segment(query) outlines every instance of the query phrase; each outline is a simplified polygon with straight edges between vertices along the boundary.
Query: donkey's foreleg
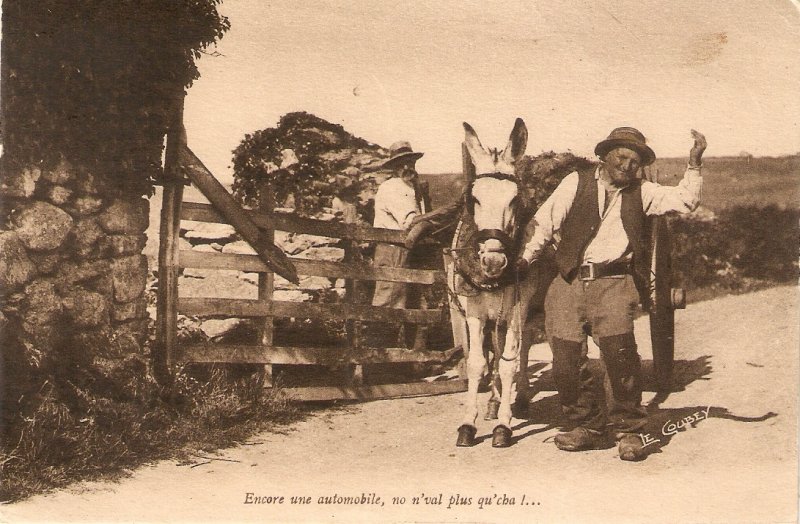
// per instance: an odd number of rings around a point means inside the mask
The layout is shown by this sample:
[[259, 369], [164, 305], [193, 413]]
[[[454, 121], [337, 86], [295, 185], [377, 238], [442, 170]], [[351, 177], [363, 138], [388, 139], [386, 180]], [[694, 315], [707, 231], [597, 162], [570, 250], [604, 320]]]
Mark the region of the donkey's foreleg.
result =
[[519, 341], [518, 330], [512, 321], [511, 327], [506, 334], [504, 348], [499, 364], [499, 376], [501, 387], [500, 405], [498, 413], [498, 424], [510, 428], [512, 415], [511, 403], [514, 387], [514, 380], [518, 369], [519, 361]]
[[473, 446], [475, 442], [475, 435], [477, 430], [475, 424], [478, 412], [477, 400], [479, 383], [484, 371], [486, 364], [482, 349], [483, 343], [483, 329], [484, 321], [478, 318], [470, 317], [467, 321], [470, 349], [467, 356], [467, 368], [468, 386], [465, 398], [465, 414], [462, 424], [458, 430], [457, 446]]
[[467, 322], [469, 333], [469, 342], [470, 350], [467, 357], [467, 367], [468, 387], [465, 404], [465, 415], [462, 423], [475, 426], [476, 419], [478, 414], [478, 388], [486, 366], [486, 361], [482, 350], [483, 344], [483, 335], [484, 321], [479, 318], [467, 318]]

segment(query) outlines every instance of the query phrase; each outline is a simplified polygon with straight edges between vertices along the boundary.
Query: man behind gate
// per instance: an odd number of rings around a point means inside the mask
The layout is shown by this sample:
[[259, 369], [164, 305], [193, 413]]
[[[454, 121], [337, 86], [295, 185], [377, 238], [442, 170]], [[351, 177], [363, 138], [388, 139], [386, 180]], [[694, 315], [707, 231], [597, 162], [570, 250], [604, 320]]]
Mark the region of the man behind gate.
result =
[[[639, 178], [640, 169], [655, 161], [655, 154], [639, 130], [629, 127], [619, 127], [595, 147], [600, 164], [569, 174], [535, 214], [536, 230], [516, 265], [524, 272], [550, 242], [557, 243], [556, 260], [559, 273], [548, 290], [545, 302], [545, 327], [553, 355], [553, 373], [564, 417], [572, 429], [555, 436], [558, 449], [573, 451], [604, 448], [610, 432], [619, 442], [619, 455], [622, 460], [642, 460], [646, 454], [638, 433], [646, 423], [647, 413], [641, 404], [642, 390], [641, 363], [634, 337], [634, 317], [640, 298], [646, 301], [650, 270], [645, 229], [646, 216], [674, 212], [685, 213], [694, 210], [699, 204], [702, 183], [701, 160], [706, 144], [704, 136], [693, 130], [694, 145], [691, 150], [688, 168], [676, 187], [662, 186]], [[594, 393], [588, 362], [586, 338], [589, 333], [598, 345], [607, 371], [606, 408], [604, 412]]]

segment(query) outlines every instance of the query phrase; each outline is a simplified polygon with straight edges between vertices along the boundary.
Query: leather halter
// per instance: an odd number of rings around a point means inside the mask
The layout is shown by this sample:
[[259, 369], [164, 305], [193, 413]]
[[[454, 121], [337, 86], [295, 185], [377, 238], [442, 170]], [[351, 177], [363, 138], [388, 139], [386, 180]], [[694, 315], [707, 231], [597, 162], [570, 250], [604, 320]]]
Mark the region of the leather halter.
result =
[[[519, 250], [525, 223], [524, 211], [526, 207], [520, 197], [514, 204], [514, 223], [510, 234], [500, 229], [478, 229], [474, 221], [474, 202], [472, 195], [473, 181], [466, 189], [464, 197], [465, 203], [462, 221], [469, 221], [476, 230], [474, 241], [476, 246], [490, 239], [498, 240], [502, 246], [502, 250], [510, 261], [499, 277], [492, 279], [477, 279], [472, 275], [467, 274], [466, 268], [460, 267], [459, 272], [470, 284], [479, 289], [488, 290], [494, 290], [509, 282], [514, 268], [513, 262], [516, 258]], [[518, 185], [518, 196], [521, 183], [517, 176], [504, 173], [489, 173], [479, 175], [474, 179], [487, 178], [492, 178], [500, 180], [509, 180]]]
[[[503, 250], [509, 259], [514, 259], [519, 246], [517, 237], [519, 228], [519, 213], [521, 206], [521, 199], [517, 198], [514, 207], [514, 223], [511, 235], [500, 229], [478, 229], [477, 240], [480, 243], [490, 239], [495, 239], [499, 241], [503, 247]], [[518, 196], [521, 185], [519, 178], [515, 175], [497, 172], [478, 175], [469, 185], [465, 193], [465, 211], [474, 222], [474, 201], [472, 195], [472, 191], [475, 180], [483, 178], [491, 178], [499, 180], [508, 180], [514, 182], [517, 186]]]

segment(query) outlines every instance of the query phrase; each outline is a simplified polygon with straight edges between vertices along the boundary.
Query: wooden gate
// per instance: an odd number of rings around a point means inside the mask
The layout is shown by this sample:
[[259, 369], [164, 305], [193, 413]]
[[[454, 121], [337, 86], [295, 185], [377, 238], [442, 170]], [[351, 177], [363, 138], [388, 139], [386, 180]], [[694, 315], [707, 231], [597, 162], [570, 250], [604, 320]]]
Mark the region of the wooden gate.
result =
[[[405, 232], [300, 217], [289, 214], [273, 212], [269, 198], [264, 198], [260, 210], [247, 210], [238, 205], [189, 148], [180, 124], [168, 137], [161, 226], [156, 354], [156, 367], [168, 371], [185, 362], [264, 364], [268, 385], [272, 385], [272, 365], [297, 365], [350, 366], [350, 378], [346, 385], [282, 388], [289, 396], [302, 400], [369, 399], [445, 393], [466, 390], [464, 379], [377, 385], [364, 385], [363, 366], [369, 364], [449, 361], [460, 346], [442, 352], [424, 349], [366, 347], [362, 341], [362, 322], [403, 322], [424, 325], [447, 324], [446, 311], [439, 309], [394, 309], [360, 304], [359, 282], [380, 280], [430, 286], [444, 282], [444, 271], [436, 270], [374, 267], [360, 257], [359, 242], [403, 243]], [[179, 295], [178, 278], [180, 268], [224, 269], [258, 273], [258, 299], [186, 298]], [[251, 345], [222, 345], [210, 343], [187, 345], [177, 344], [177, 314], [207, 317], [249, 317], [258, 319], [259, 342]], [[241, 236], [251, 244], [258, 255], [212, 253], [179, 249], [178, 237], [181, 220], [231, 224]], [[276, 317], [346, 321], [346, 343], [342, 347], [296, 346], [278, 346], [274, 344], [274, 321]], [[294, 302], [274, 300], [273, 293], [275, 272], [292, 281], [299, 275], [345, 279], [345, 297], [341, 303]], [[288, 260], [273, 243], [275, 230], [344, 239], [345, 259], [339, 262], [293, 258]], [[212, 204], [182, 202], [183, 185], [192, 182]]]

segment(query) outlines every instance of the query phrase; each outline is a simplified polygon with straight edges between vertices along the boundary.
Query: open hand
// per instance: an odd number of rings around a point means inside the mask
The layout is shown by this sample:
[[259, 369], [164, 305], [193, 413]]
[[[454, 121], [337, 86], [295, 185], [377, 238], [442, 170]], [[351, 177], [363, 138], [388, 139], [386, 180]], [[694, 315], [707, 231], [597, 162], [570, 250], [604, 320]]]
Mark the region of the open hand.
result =
[[693, 129], [690, 132], [694, 140], [694, 144], [689, 155], [689, 164], [695, 167], [700, 166], [702, 161], [702, 156], [707, 146], [707, 142], [705, 136], [701, 133]]

